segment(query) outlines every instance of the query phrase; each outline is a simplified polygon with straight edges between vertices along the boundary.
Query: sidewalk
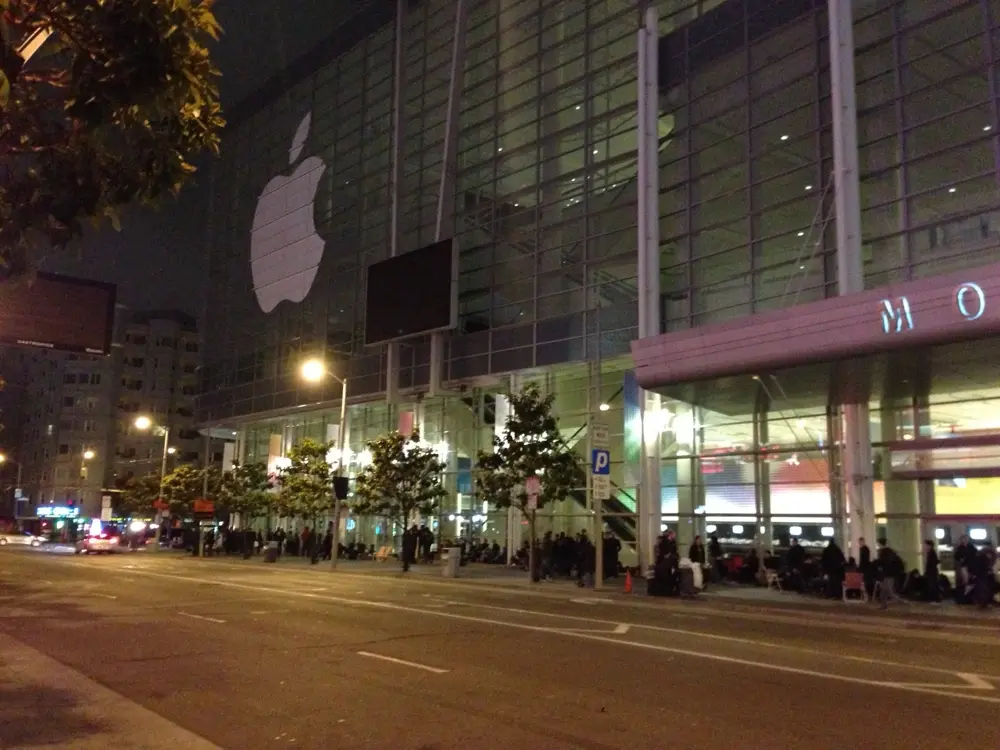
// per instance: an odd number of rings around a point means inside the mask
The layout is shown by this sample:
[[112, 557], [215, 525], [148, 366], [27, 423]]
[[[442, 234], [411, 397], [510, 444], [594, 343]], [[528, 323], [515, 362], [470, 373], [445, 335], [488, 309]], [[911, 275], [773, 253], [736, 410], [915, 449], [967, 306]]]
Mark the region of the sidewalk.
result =
[[[469, 564], [461, 568], [457, 579], [442, 577], [442, 565], [433, 563], [412, 565], [408, 576], [430, 581], [501, 588], [511, 590], [559, 591], [574, 597], [599, 597], [617, 600], [668, 604], [683, 601], [697, 607], [701, 603], [737, 611], [753, 610], [806, 611], [879, 617], [916, 619], [922, 621], [947, 623], [1000, 624], [998, 609], [980, 611], [970, 607], [960, 607], [949, 601], [938, 605], [920, 602], [894, 603], [887, 612], [874, 606], [808, 596], [758, 587], [724, 584], [713, 585], [692, 600], [647, 597], [644, 578], [635, 577], [632, 595], [624, 593], [624, 577], [609, 579], [601, 589], [577, 587], [575, 580], [561, 579], [533, 584], [525, 571], [499, 565]], [[202, 559], [209, 564], [215, 560], [226, 563], [270, 568], [330, 571], [330, 561], [323, 561], [311, 566], [308, 558], [282, 556], [275, 565], [264, 565], [260, 555], [246, 560], [234, 555]], [[348, 574], [376, 577], [399, 577], [403, 574], [397, 560], [383, 562], [339, 560], [337, 571]], [[182, 555], [190, 560], [197, 561], [189, 555]]]
[[110, 747], [137, 750], [222, 750], [211, 743], [13, 638], [0, 633], [0, 747], [45, 750], [103, 750]]

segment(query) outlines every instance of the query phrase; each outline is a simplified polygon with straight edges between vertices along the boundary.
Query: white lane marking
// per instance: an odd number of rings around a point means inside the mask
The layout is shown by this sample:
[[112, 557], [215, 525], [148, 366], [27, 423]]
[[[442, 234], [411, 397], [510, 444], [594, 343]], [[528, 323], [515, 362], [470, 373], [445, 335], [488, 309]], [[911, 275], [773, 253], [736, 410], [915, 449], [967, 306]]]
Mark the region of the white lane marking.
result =
[[[444, 610], [429, 610], [416, 607], [381, 601], [352, 599], [331, 595], [321, 597], [285, 589], [257, 586], [217, 580], [209, 582], [205, 579], [161, 573], [143, 572], [146, 576], [260, 592], [267, 592], [291, 596], [303, 596], [321, 598], [327, 601], [390, 611], [446, 618], [461, 621], [532, 632], [572, 636], [580, 639], [717, 662], [825, 680], [954, 698], [959, 698], [1000, 705], [1000, 697], [951, 692], [962, 688], [961, 684], [947, 689], [927, 688], [907, 683], [896, 683], [770, 663], [750, 659], [615, 638], [592, 633], [567, 631], [557, 628], [519, 623], [461, 614]], [[957, 673], [933, 668], [908, 665], [899, 665], [917, 671], [933, 671], [954, 675]], [[747, 643], [744, 639], [725, 638], [730, 640]], [[820, 652], [824, 656], [829, 657], [832, 653]]]
[[103, 593], [91, 592], [89, 595], [103, 598], [111, 600], [117, 600], [118, 597], [114, 595], [104, 594]]
[[222, 619], [215, 618], [181, 611], [177, 614], [191, 618], [215, 623], [220, 624], [224, 624], [226, 621]]
[[604, 629], [590, 628], [554, 628], [552, 629], [560, 632], [573, 633], [595, 633], [609, 635], [623, 635], [628, 633], [631, 627], [629, 624], [619, 623], [613, 630], [609, 631]]
[[995, 691], [997, 687], [979, 675], [968, 673], [953, 673], [958, 677], [964, 680], [968, 684], [964, 685], [942, 684], [914, 683], [904, 683], [902, 684], [927, 688], [945, 689], [944, 688], [959, 690], [963, 689]]
[[598, 598], [575, 598], [568, 600], [572, 603], [588, 605], [595, 605], [601, 603], [612, 603], [613, 600], [605, 598]]
[[[930, 672], [938, 674], [955, 675], [955, 671], [946, 669], [833, 652], [829, 652], [805, 647], [697, 631], [639, 623], [631, 623], [630, 627], [657, 632], [760, 647], [828, 658], [833, 657], [844, 660], [867, 664]], [[468, 606], [512, 613], [589, 623], [616, 624], [611, 620], [501, 606], [454, 600], [442, 600], [448, 604]], [[588, 629], [581, 629], [580, 632], [594, 632]], [[986, 677], [1000, 681], [1000, 676], [994, 677]], [[880, 640], [872, 636], [865, 639]], [[888, 642], [894, 642], [894, 639], [884, 639]]]
[[450, 671], [448, 670], [397, 658], [365, 651], [357, 651], [358, 655], [385, 661], [414, 668], [423, 670], [437, 674], [444, 674]]
[[[979, 631], [991, 636], [996, 634], [996, 626], [986, 623], [980, 625], [948, 621], [946, 617], [934, 620], [885, 619], [873, 616], [868, 617], [830, 618], [829, 614], [842, 615], [845, 610], [832, 607], [826, 611], [810, 611], [804, 604], [800, 612], [790, 608], [776, 609], [747, 600], [721, 596], [708, 598], [714, 603], [698, 606], [699, 612], [730, 618], [798, 625], [805, 619], [814, 627], [838, 630], [870, 631], [879, 628], [913, 628], [899, 635], [909, 638], [926, 638], [935, 636], [950, 640], [948, 631], [960, 630]], [[532, 590], [520, 584], [500, 585], [454, 580], [423, 579], [413, 580], [414, 584], [461, 588], [499, 596], [527, 596], [542, 599], [565, 601], [565, 594]], [[629, 600], [597, 599], [601, 602], [639, 609], [649, 612], [667, 612], [682, 616], [674, 602], [643, 602], [640, 598]], [[337, 578], [363, 580], [367, 585], [380, 584], [391, 586], [399, 581], [398, 577], [338, 569]], [[210, 566], [254, 574], [262, 571], [241, 564], [213, 559]], [[73, 558], [69, 562], [94, 569], [109, 570], [94, 560], [81, 560]], [[286, 569], [278, 571], [286, 578], [311, 577], [312, 573]], [[61, 557], [53, 559], [39, 558], [47, 564], [62, 564], [68, 561]], [[189, 570], [189, 560], [177, 565], [171, 565], [171, 570]], [[358, 595], [368, 594], [371, 590], [355, 590]], [[721, 609], [715, 603], [732, 606]]]

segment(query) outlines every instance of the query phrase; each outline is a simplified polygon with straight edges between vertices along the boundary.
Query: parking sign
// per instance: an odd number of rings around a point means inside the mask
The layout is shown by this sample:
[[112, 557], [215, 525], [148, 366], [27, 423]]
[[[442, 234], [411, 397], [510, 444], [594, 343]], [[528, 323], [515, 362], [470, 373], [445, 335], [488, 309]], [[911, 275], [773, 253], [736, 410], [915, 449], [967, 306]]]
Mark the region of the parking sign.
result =
[[598, 476], [610, 475], [610, 450], [596, 448], [592, 450], [592, 474]]

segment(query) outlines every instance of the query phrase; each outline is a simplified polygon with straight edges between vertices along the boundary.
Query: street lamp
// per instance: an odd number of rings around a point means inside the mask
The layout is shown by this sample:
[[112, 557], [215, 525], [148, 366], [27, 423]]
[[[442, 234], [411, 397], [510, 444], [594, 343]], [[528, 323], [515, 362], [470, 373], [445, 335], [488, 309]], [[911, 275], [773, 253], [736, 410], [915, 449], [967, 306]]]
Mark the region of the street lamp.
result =
[[[347, 399], [347, 377], [339, 377], [328, 370], [324, 362], [318, 359], [310, 359], [303, 363], [301, 370], [302, 377], [307, 383], [318, 384], [326, 377], [330, 377], [341, 384], [340, 419], [338, 431], [338, 465], [336, 477], [344, 476], [346, 428], [347, 413], [346, 409]], [[331, 545], [331, 569], [336, 569], [339, 555], [339, 544], [340, 500], [335, 486], [333, 492], [334, 499], [333, 516], [333, 537]]]
[[[136, 418], [134, 424], [136, 428], [143, 431], [153, 429], [155, 435], [162, 431], [164, 439], [160, 470], [159, 493], [158, 501], [162, 503], [167, 460], [168, 454], [173, 453], [174, 449], [169, 447], [169, 426], [154, 425], [153, 420], [147, 416], [143, 415]], [[161, 535], [162, 515], [162, 509], [157, 506], [156, 523], [153, 551], [159, 551]]]
[[[22, 477], [22, 465], [20, 461], [9, 458], [6, 454], [0, 453], [0, 464], [10, 461], [16, 464], [17, 468], [17, 471], [15, 483], [17, 489], [21, 489]], [[15, 510], [17, 507], [17, 501], [15, 498]]]
[[92, 449], [88, 449], [83, 452], [83, 456], [82, 456], [84, 460], [91, 460], [95, 457], [95, 453]]

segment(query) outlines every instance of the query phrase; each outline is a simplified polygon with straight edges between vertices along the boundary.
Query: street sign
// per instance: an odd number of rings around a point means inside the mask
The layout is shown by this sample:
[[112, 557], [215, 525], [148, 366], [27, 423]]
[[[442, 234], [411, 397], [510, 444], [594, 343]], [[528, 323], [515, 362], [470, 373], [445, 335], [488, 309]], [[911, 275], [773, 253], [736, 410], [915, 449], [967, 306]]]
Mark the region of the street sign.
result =
[[596, 448], [592, 450], [592, 456], [591, 467], [593, 475], [610, 475], [610, 452], [606, 449]]
[[528, 502], [527, 506], [529, 510], [533, 510], [537, 509], [538, 497], [540, 493], [540, 480], [537, 476], [533, 476], [526, 479], [525, 484], [525, 490], [528, 496]]
[[101, 522], [108, 522], [112, 520], [112, 508], [111, 501], [112, 499], [110, 495], [102, 495]]
[[196, 499], [193, 504], [193, 511], [196, 516], [207, 515], [214, 515], [215, 510], [214, 501], [203, 499]]
[[604, 424], [592, 424], [590, 429], [591, 431], [591, 442], [594, 447], [603, 448], [609, 447], [610, 437], [609, 427]]
[[594, 500], [609, 500], [611, 487], [610, 478], [608, 475], [595, 475], [592, 476], [592, 484]]

